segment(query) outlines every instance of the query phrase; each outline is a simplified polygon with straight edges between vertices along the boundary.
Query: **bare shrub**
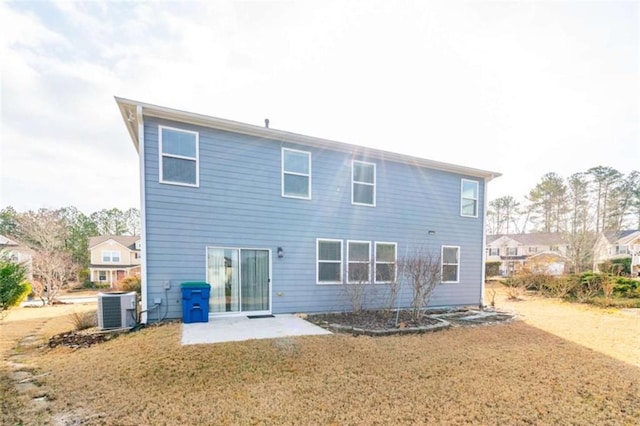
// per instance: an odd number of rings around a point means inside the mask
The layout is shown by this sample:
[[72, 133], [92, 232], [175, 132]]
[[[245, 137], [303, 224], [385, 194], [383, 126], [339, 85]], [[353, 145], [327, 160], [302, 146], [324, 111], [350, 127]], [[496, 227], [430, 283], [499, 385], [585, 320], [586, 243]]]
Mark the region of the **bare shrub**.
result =
[[121, 291], [129, 292], [134, 291], [139, 294], [141, 293], [141, 276], [129, 276], [123, 278], [116, 284], [116, 288]]
[[575, 290], [577, 285], [579, 285], [579, 280], [574, 276], [565, 276], [561, 277], [557, 277], [546, 283], [543, 289], [544, 293], [551, 297], [561, 298], [565, 298], [569, 296]]
[[517, 274], [509, 277], [502, 282], [506, 288], [506, 293], [509, 300], [520, 300], [526, 288], [526, 282], [521, 275]]
[[366, 290], [370, 282], [370, 277], [369, 273], [370, 269], [370, 262], [363, 262], [361, 263], [354, 263], [349, 265], [348, 268], [347, 280], [342, 286], [343, 291], [351, 306], [351, 310], [355, 315], [361, 312], [366, 304]]
[[602, 276], [593, 275], [591, 276], [587, 276], [582, 279], [580, 283], [576, 286], [575, 293], [578, 302], [582, 303], [586, 302], [596, 296], [602, 289]]
[[423, 249], [416, 249], [416, 251], [403, 257], [398, 261], [399, 273], [406, 280], [410, 286], [412, 291], [412, 299], [410, 308], [412, 319], [418, 321], [426, 309], [431, 296], [434, 290], [441, 280], [441, 267], [440, 256]]
[[75, 329], [75, 330], [79, 331], [97, 326], [97, 315], [96, 311], [90, 311], [86, 312], [75, 312], [70, 315], [70, 319]]
[[605, 300], [606, 305], [609, 306], [611, 305], [613, 293], [616, 285], [616, 282], [609, 276], [604, 276], [601, 282], [601, 286], [602, 290]]

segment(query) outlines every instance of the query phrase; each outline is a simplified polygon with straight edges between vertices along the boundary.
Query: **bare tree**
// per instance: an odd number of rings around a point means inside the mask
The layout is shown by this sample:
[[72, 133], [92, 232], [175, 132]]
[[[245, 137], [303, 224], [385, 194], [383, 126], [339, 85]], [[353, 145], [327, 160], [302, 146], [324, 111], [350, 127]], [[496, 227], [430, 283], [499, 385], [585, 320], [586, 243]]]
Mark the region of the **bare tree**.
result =
[[607, 214], [608, 200], [611, 191], [622, 176], [620, 172], [610, 167], [597, 166], [589, 169], [587, 173], [591, 175], [595, 184], [596, 204], [596, 233], [598, 233], [602, 230], [605, 230]]
[[440, 256], [428, 251], [423, 248], [419, 248], [412, 253], [406, 255], [398, 260], [398, 267], [399, 273], [403, 279], [407, 281], [410, 286], [412, 291], [411, 312], [412, 319], [418, 321], [426, 309], [431, 296], [435, 288], [441, 281], [441, 267]]
[[68, 232], [64, 221], [60, 216], [58, 211], [42, 209], [36, 212], [31, 211], [24, 213], [19, 216], [20, 237], [31, 246], [34, 252], [32, 264], [33, 273], [35, 280], [34, 291], [44, 304], [51, 304], [57, 297], [61, 289], [75, 274], [75, 269], [71, 255], [66, 249], [65, 244]]
[[591, 265], [592, 252], [595, 241], [596, 235], [592, 227], [593, 218], [590, 212], [589, 193], [589, 183], [584, 173], [574, 173], [567, 181], [567, 212], [563, 227], [563, 236], [567, 244], [567, 256], [571, 263], [571, 268], [574, 273], [579, 273]]

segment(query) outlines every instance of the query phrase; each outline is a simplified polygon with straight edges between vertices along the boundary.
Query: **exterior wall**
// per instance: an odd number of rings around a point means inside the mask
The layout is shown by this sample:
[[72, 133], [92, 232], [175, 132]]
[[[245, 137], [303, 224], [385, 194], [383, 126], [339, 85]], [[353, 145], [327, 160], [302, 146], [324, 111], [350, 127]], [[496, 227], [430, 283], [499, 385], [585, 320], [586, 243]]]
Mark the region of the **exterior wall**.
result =
[[[439, 255], [442, 245], [460, 246], [460, 283], [439, 285], [432, 298], [432, 306], [478, 304], [481, 299], [482, 275], [484, 179], [362, 156], [263, 139], [146, 117], [144, 129], [145, 209], [146, 232], [147, 300], [162, 298], [169, 318], [181, 316], [180, 282], [206, 280], [206, 246], [270, 249], [272, 254], [272, 309], [273, 313], [336, 311], [350, 308], [342, 285], [316, 285], [316, 238], [348, 240], [370, 241], [373, 249], [375, 242], [396, 242], [398, 257], [421, 246]], [[199, 187], [159, 184], [158, 124], [199, 132]], [[281, 147], [311, 152], [312, 200], [281, 197]], [[376, 207], [351, 205], [351, 163], [353, 159], [376, 163]], [[479, 181], [478, 218], [460, 217], [461, 178]], [[401, 305], [409, 304], [409, 288], [402, 288]], [[380, 293], [386, 286], [373, 284], [367, 290]], [[280, 258], [276, 255], [278, 246], [283, 248], [284, 256]]]

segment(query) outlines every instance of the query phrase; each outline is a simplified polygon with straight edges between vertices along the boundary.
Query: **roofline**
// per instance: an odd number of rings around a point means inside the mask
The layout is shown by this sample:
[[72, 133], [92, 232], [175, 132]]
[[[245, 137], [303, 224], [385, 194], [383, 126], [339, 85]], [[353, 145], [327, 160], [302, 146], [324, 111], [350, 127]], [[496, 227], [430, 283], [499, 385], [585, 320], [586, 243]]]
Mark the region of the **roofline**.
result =
[[230, 132], [243, 134], [267, 139], [333, 149], [338, 151], [353, 152], [355, 147], [364, 154], [376, 158], [390, 160], [445, 171], [483, 178], [489, 181], [502, 175], [501, 173], [447, 163], [371, 148], [315, 137], [249, 124], [160, 106], [118, 97], [114, 97], [137, 152], [139, 152], [139, 137], [137, 127], [136, 108], [141, 107], [144, 116], [183, 122]]
[[[127, 246], [116, 240], [112, 237], [109, 237], [109, 238], [93, 245], [88, 247], [89, 251], [90, 250], [106, 242], [111, 241], [112, 241], [131, 251], [140, 251], [137, 249], [131, 249]], [[134, 241], [134, 243], [140, 240], [139, 236], [138, 239]]]

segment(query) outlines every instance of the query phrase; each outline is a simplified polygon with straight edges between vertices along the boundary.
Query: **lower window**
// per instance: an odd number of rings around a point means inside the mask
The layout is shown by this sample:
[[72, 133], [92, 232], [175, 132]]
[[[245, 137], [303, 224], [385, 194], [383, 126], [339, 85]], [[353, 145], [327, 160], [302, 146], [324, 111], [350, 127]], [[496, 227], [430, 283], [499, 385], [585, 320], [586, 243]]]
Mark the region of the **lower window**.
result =
[[387, 243], [375, 242], [375, 283], [390, 283], [395, 281], [396, 277], [396, 243]]
[[331, 284], [342, 283], [342, 240], [337, 240], [317, 239], [317, 284]]
[[105, 271], [99, 271], [98, 276], [98, 280], [101, 281], [107, 281], [107, 272]]
[[459, 257], [460, 248], [457, 246], [442, 246], [441, 259], [441, 281], [444, 283], [455, 283], [459, 282], [459, 268], [460, 264]]

